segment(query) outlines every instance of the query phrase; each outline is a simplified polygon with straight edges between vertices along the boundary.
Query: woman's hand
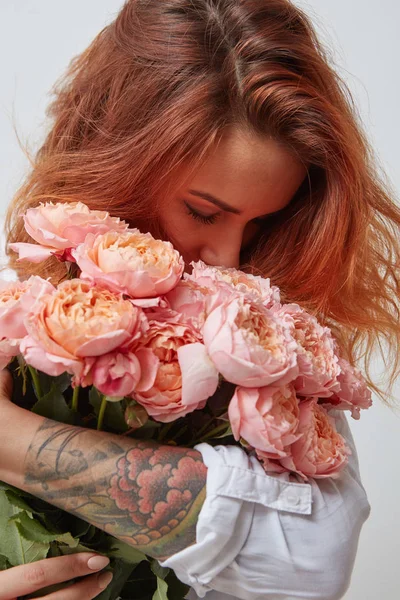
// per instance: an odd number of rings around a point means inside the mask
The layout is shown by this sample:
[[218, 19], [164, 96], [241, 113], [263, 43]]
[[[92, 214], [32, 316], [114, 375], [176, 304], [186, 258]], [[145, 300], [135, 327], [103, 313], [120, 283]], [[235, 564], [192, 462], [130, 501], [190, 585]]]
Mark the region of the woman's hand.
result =
[[109, 571], [98, 574], [92, 574], [106, 567], [109, 561], [106, 557], [88, 553], [78, 553], [71, 555], [46, 559], [29, 564], [18, 566], [0, 572], [0, 600], [15, 600], [20, 596], [28, 595], [39, 591], [46, 587], [68, 581], [80, 577], [84, 577], [80, 581], [58, 591], [39, 597], [48, 600], [89, 600], [99, 595], [109, 584], [113, 576]]

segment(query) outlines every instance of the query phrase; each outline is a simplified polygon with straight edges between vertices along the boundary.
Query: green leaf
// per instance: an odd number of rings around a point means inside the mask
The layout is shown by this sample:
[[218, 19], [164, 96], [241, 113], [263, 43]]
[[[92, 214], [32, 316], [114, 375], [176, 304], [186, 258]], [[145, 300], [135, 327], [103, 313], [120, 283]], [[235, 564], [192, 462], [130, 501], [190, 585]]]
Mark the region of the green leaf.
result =
[[126, 600], [135, 598], [135, 600], [152, 600], [153, 595], [157, 588], [157, 578], [151, 570], [149, 561], [143, 561], [135, 566], [134, 569], [122, 591], [121, 596]]
[[11, 567], [11, 565], [8, 560], [6, 556], [2, 555], [0, 555], [0, 571], [6, 570], [7, 569]]
[[[132, 564], [128, 564], [121, 560], [111, 561], [111, 565], [113, 574], [113, 579], [109, 585], [100, 595], [96, 596], [96, 600], [114, 600], [119, 597], [121, 592], [130, 576], [134, 568]], [[132, 599], [137, 597], [137, 595], [131, 597]]]
[[[0, 494], [0, 555], [3, 555], [9, 562], [13, 566], [24, 564], [40, 560], [46, 557], [50, 546], [49, 543], [42, 543], [25, 539], [18, 530], [18, 523], [11, 519], [22, 511], [18, 507], [12, 505], [8, 500], [5, 492], [1, 489]], [[29, 520], [29, 517], [26, 512], [22, 512]]]
[[32, 411], [33, 412], [47, 418], [56, 420], [63, 423], [74, 424], [76, 420], [76, 413], [69, 408], [64, 397], [60, 391], [56, 386], [52, 386], [51, 390], [46, 394], [33, 406]]
[[72, 548], [76, 547], [80, 541], [73, 538], [70, 533], [61, 533], [49, 531], [40, 523], [32, 517], [28, 516], [27, 512], [23, 511], [11, 517], [10, 520], [15, 521], [19, 532], [26, 540], [44, 543], [56, 541], [67, 545]]
[[87, 536], [88, 532], [97, 529], [93, 525], [77, 517], [73, 517], [72, 515], [68, 515], [67, 522], [68, 520], [68, 529], [74, 538], [81, 538]]
[[168, 595], [171, 600], [184, 600], [191, 587], [185, 584], [178, 579], [174, 571], [170, 569], [170, 572], [166, 578], [166, 582], [168, 583]]
[[[125, 421], [124, 416], [123, 401], [108, 401], [107, 404], [104, 417], [104, 425], [118, 432], [126, 432], [129, 428]], [[96, 416], [98, 416], [102, 399], [102, 397], [98, 390], [93, 386], [89, 393], [89, 402], [94, 409]]]
[[5, 490], [5, 494], [10, 504], [15, 507], [23, 510], [26, 511], [31, 514], [37, 512], [26, 502], [18, 495], [14, 493], [14, 492], [10, 490]]
[[82, 552], [93, 552], [93, 549], [83, 544], [79, 543], [78, 544], [77, 546], [73, 548], [69, 546], [65, 545], [66, 546], [58, 546], [58, 549], [61, 555], [69, 555]]
[[168, 600], [167, 592], [168, 590], [168, 584], [162, 579], [158, 577], [157, 580], [157, 589], [153, 596], [153, 600]]
[[151, 569], [154, 574], [159, 578], [165, 580], [166, 576], [170, 573], [170, 569], [166, 567], [162, 567], [156, 559], [151, 560]]
[[223, 438], [228, 436], [232, 436], [233, 434], [231, 426], [229, 426], [225, 432], [219, 435], [215, 436], [213, 436], [213, 439], [218, 439]]
[[112, 547], [110, 549], [110, 555], [123, 560], [131, 564], [138, 564], [144, 560], [148, 562], [148, 559], [144, 553], [125, 543], [115, 538], [112, 543]]
[[71, 385], [71, 375], [67, 373], [64, 373], [59, 376], [50, 376], [38, 370], [38, 374], [41, 386], [42, 392], [45, 396], [49, 393], [54, 389], [57, 389], [62, 395]]

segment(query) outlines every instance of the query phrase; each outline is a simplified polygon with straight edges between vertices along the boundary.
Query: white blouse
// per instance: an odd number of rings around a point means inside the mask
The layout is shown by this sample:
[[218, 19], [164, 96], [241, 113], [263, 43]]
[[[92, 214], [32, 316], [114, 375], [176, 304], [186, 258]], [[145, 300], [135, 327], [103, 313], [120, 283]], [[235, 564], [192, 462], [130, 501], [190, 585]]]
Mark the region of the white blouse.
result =
[[337, 430], [346, 440], [352, 451], [348, 464], [338, 479], [312, 479], [305, 483], [299, 478], [288, 473], [267, 475], [255, 457], [249, 457], [240, 446], [212, 446], [206, 443], [197, 444], [195, 448], [200, 452], [207, 467], [206, 498], [199, 515], [196, 532], [196, 543], [173, 555], [159, 564], [173, 569], [180, 580], [191, 586], [186, 599], [197, 600], [206, 596], [206, 600], [294, 600], [300, 598], [307, 600], [340, 600], [349, 587], [362, 526], [369, 516], [371, 508], [360, 477], [357, 453], [345, 412], [331, 409], [330, 414], [335, 418]]

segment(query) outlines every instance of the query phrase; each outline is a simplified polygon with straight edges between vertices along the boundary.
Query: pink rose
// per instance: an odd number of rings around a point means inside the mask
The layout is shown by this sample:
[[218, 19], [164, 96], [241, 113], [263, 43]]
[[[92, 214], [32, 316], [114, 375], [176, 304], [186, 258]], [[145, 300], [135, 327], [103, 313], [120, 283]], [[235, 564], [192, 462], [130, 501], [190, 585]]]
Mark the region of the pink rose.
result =
[[168, 293], [165, 298], [171, 308], [175, 311], [182, 314], [187, 319], [198, 329], [201, 329], [204, 324], [207, 313], [206, 310], [206, 298], [213, 294], [213, 290], [209, 288], [201, 286], [195, 281], [187, 280], [181, 280], [175, 287], [175, 288]]
[[147, 326], [147, 320], [142, 310], [136, 307], [128, 300], [124, 300], [121, 296], [78, 279], [63, 281], [53, 293], [43, 295], [35, 312], [26, 318], [26, 326], [29, 334], [21, 343], [21, 351], [28, 364], [50, 375], [57, 376], [64, 372], [74, 374], [78, 379], [83, 373], [84, 359], [109, 353], [121, 346], [141, 337]]
[[298, 345], [298, 363], [300, 372], [295, 384], [297, 394], [301, 396], [309, 396], [328, 397], [339, 390], [338, 376], [340, 372], [336, 350], [336, 345], [329, 328], [321, 326], [315, 317], [308, 313], [296, 304], [286, 304], [275, 312], [279, 317], [292, 323], [291, 333]]
[[43, 294], [51, 292], [54, 288], [49, 282], [36, 276], [31, 276], [28, 281], [20, 282], [0, 282], [0, 368], [4, 368], [14, 356], [20, 355], [20, 342], [27, 334], [27, 330], [25, 324], [25, 319], [29, 313], [37, 304]]
[[280, 294], [279, 289], [275, 286], [271, 286], [269, 278], [264, 278], [245, 273], [234, 268], [228, 268], [209, 266], [201, 261], [191, 263], [193, 272], [189, 275], [185, 275], [185, 279], [193, 281], [199, 285], [217, 291], [219, 282], [223, 282], [235, 288], [238, 292], [250, 294], [261, 299], [262, 303], [268, 308], [280, 304]]
[[259, 302], [254, 302], [250, 297], [233, 293], [228, 301], [224, 298], [222, 303], [215, 302], [216, 308], [209, 313], [203, 328], [204, 343], [211, 359], [219, 371], [227, 381], [246, 387], [261, 387], [275, 383], [281, 385], [288, 383], [297, 377], [298, 371], [296, 350], [297, 346], [290, 333], [290, 328], [288, 324], [280, 320], [268, 309]]
[[0, 330], [2, 337], [10, 339], [20, 339], [27, 335], [27, 331], [24, 322], [26, 315], [38, 301], [44, 293], [50, 293], [55, 289], [49, 282], [37, 276], [32, 276], [26, 281], [21, 282], [17, 281], [9, 282], [0, 282]]
[[135, 391], [147, 391], [153, 384], [156, 376], [159, 360], [149, 351], [144, 349], [136, 355], [132, 352], [122, 352], [117, 350], [104, 355], [85, 359], [85, 365], [84, 376], [79, 380], [79, 384], [85, 387], [93, 384], [100, 392], [109, 398], [113, 398], [117, 401], [126, 396], [130, 396]]
[[301, 437], [297, 432], [299, 421], [299, 403], [293, 386], [288, 385], [280, 388], [270, 386], [261, 388], [249, 388], [237, 387], [235, 393], [230, 402], [228, 412], [233, 435], [237, 441], [242, 437], [254, 448], [261, 450], [270, 458], [278, 458], [288, 456], [290, 452], [289, 446]]
[[[49, 202], [30, 209], [23, 215], [26, 231], [38, 244], [22, 243], [14, 243], [9, 245], [12, 250], [19, 253], [19, 260], [25, 259], [35, 263], [41, 262], [55, 253], [61, 256], [65, 256], [65, 251], [75, 247], [84, 241], [88, 232], [97, 235], [112, 230], [122, 232], [126, 230], [128, 226], [125, 222], [110, 216], [107, 211], [90, 210], [83, 202], [60, 203], [55, 204]], [[71, 260], [69, 252], [67, 259]]]
[[135, 298], [150, 298], [162, 295], [170, 291], [180, 280], [184, 267], [183, 259], [170, 243], [154, 239], [150, 233], [143, 234], [137, 228], [120, 234], [115, 232], [109, 232], [103, 235], [95, 236], [89, 234], [84, 243], [71, 252], [82, 272], [82, 278], [101, 283], [114, 291], [121, 292]]
[[17, 356], [20, 352], [19, 347], [19, 340], [15, 339], [11, 340], [4, 338], [0, 338], [0, 370], [5, 368], [13, 357]]
[[144, 347], [152, 351], [159, 361], [156, 377], [153, 385], [149, 390], [133, 394], [134, 399], [146, 408], [147, 412], [157, 421], [170, 422], [184, 416], [189, 413], [205, 406], [207, 400], [215, 391], [218, 385], [218, 373], [208, 357], [197, 330], [188, 323], [181, 320], [179, 314], [173, 319], [166, 320], [158, 319], [155, 314], [150, 322], [150, 328], [145, 337]]
[[348, 462], [348, 456], [352, 454], [343, 437], [336, 431], [334, 418], [329, 415], [324, 408], [317, 403], [317, 397], [299, 402], [300, 415], [298, 433], [303, 435], [291, 445], [291, 456], [281, 458], [277, 461], [273, 461], [261, 451], [256, 450], [256, 454], [263, 464], [266, 471], [275, 471], [279, 472], [290, 471], [297, 473], [307, 481], [308, 477], [317, 478], [338, 478], [342, 470]]
[[353, 418], [357, 420], [360, 419], [360, 409], [367, 409], [372, 406], [372, 394], [367, 385], [361, 373], [357, 368], [352, 366], [344, 358], [339, 358], [339, 366], [341, 371], [337, 378], [341, 388], [336, 393], [325, 400], [320, 401], [327, 410], [331, 408], [338, 410], [350, 410]]

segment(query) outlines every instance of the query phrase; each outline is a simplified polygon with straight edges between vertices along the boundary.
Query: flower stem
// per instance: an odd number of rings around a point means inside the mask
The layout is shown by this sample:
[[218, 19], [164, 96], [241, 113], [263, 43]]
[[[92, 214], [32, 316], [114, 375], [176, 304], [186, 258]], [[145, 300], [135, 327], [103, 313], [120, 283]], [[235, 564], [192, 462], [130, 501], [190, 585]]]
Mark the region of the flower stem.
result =
[[[206, 424], [201, 427], [194, 439], [195, 440], [200, 437], [205, 430], [206, 430], [208, 426], [209, 428], [210, 422], [207, 422]], [[190, 442], [193, 443], [195, 442]]]
[[[206, 434], [206, 439], [211, 439], [228, 428], [230, 424], [226, 422], [224, 424], [220, 425], [212, 430]], [[202, 430], [200, 430], [200, 431], [193, 442], [190, 444], [193, 445], [200, 442], [200, 435]]]
[[188, 428], [188, 426], [186, 425], [184, 425], [183, 428], [182, 427], [176, 435], [175, 433], [175, 436], [178, 440], [180, 436], [184, 433], [185, 433]]
[[30, 372], [38, 400], [42, 399], [42, 392], [39, 378], [37, 370], [29, 365], [28, 366], [29, 372]]
[[78, 403], [79, 391], [80, 387], [78, 386], [76, 386], [73, 391], [72, 403], [71, 408], [74, 412], [78, 412]]
[[160, 442], [164, 439], [166, 434], [171, 428], [174, 424], [176, 422], [172, 421], [171, 422], [166, 424], [161, 430], [157, 441]]
[[100, 407], [98, 418], [97, 426], [97, 430], [102, 430], [104, 416], [107, 404], [106, 396], [102, 396], [102, 401]]

